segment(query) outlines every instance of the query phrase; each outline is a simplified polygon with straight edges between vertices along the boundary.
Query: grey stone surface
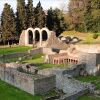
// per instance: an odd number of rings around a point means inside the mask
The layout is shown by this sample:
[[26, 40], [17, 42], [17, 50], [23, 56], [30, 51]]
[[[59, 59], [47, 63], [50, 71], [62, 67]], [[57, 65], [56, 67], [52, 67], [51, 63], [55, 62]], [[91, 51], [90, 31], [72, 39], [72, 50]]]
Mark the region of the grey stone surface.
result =
[[36, 74], [38, 75], [34, 75], [23, 73], [22, 73], [13, 68], [7, 68], [0, 66], [0, 79], [10, 84], [23, 90], [33, 95], [38, 94], [43, 94], [53, 89], [54, 87], [55, 89], [55, 75], [51, 75], [47, 76], [40, 75]]
[[59, 89], [63, 90], [64, 93], [69, 94], [77, 93], [88, 89], [87, 87], [88, 86], [84, 84], [79, 81], [78, 81], [74, 79], [69, 75], [65, 73], [65, 70], [59, 69], [56, 70], [55, 68], [54, 72], [56, 76], [56, 87]]
[[21, 52], [17, 53], [8, 54], [0, 55], [0, 59], [6, 59], [15, 58], [22, 57], [29, 56], [37, 54], [41, 53], [39, 54], [43, 53], [43, 49], [41, 48], [38, 48], [34, 49], [24, 52], [19, 53]]

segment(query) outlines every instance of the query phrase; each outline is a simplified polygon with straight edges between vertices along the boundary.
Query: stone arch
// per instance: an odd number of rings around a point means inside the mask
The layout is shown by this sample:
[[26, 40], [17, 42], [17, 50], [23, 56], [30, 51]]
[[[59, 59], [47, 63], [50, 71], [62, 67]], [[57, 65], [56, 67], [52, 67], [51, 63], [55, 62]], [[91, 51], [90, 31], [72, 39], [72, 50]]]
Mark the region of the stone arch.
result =
[[33, 32], [34, 36], [34, 39], [33, 40], [35, 44], [36, 40], [35, 42], [36, 36], [36, 31], [38, 31], [39, 35], [39, 39], [40, 45], [41, 47], [41, 37], [42, 39], [41, 33], [41, 29], [39, 28], [35, 28]]
[[25, 45], [29, 45], [29, 31], [31, 31], [33, 35], [33, 40], [34, 38], [34, 29], [32, 28], [27, 28], [29, 29], [25, 30]]
[[29, 28], [26, 30], [25, 31], [25, 45], [29, 45], [29, 31], [33, 32], [32, 33], [33, 39], [33, 41], [31, 42], [36, 43], [36, 39], [35, 41], [36, 37], [36, 31], [38, 31], [39, 36], [39, 40], [38, 38], [40, 47], [42, 46], [43, 36], [44, 32], [43, 34], [44, 30], [47, 36], [47, 40], [46, 38], [47, 41], [49, 37], [50, 37], [51, 33], [48, 28], [44, 27], [46, 28], [41, 28], [43, 29], [38, 28], [32, 29], [34, 28]]
[[42, 41], [44, 37], [43, 36], [44, 33], [42, 32], [46, 32], [47, 34], [46, 33], [47, 37], [46, 41], [50, 36], [50, 32], [48, 28], [43, 28], [41, 29]]

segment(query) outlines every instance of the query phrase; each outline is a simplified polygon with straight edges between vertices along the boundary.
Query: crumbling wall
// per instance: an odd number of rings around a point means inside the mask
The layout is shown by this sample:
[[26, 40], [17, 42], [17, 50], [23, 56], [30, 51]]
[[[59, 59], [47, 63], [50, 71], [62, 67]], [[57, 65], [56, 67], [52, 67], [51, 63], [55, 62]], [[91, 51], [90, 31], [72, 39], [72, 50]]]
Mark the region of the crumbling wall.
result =
[[42, 94], [47, 92], [54, 88], [55, 88], [55, 76], [53, 75], [48, 76], [38, 75], [32, 75], [24, 73], [22, 73], [13, 68], [9, 68], [3, 67], [0, 66], [0, 79], [10, 84], [23, 90], [33, 95], [38, 94]]

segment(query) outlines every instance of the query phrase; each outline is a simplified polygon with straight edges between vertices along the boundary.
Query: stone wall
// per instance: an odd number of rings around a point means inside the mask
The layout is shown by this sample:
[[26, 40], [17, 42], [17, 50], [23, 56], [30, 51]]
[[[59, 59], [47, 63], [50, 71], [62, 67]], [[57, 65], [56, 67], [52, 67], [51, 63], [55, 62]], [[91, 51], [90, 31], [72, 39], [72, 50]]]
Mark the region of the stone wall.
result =
[[60, 70], [59, 73], [60, 74], [61, 74], [60, 71], [62, 72], [63, 70], [63, 74], [65, 74], [69, 75], [73, 77], [79, 76], [81, 71], [86, 71], [86, 64], [77, 64], [79, 65], [74, 65], [67, 69], [53, 68], [49, 68], [41, 70], [38, 71], [38, 75], [39, 74], [47, 76], [50, 75], [55, 74], [55, 70]]
[[69, 75], [67, 73], [66, 74], [64, 69], [55, 69], [54, 72], [56, 76], [56, 87], [59, 89], [63, 90], [63, 92], [68, 94], [72, 94], [76, 92], [77, 93], [81, 91], [87, 90], [87, 89], [86, 85], [85, 85], [79, 81], [74, 79], [74, 78]]
[[52, 48], [43, 48], [43, 54], [49, 55], [50, 54], [55, 54], [55, 52], [53, 52]]
[[49, 75], [53, 75], [53, 73], [54, 75], [53, 70], [57, 68], [46, 68], [48, 69], [39, 70], [38, 73], [39, 74], [47, 76]]
[[0, 79], [10, 84], [23, 90], [33, 95], [37, 94], [41, 94], [45, 93], [54, 88], [55, 88], [55, 76], [53, 75], [46, 76], [40, 75], [32, 75], [24, 73], [22, 73], [18, 71], [17, 70], [12, 68], [8, 68], [2, 67], [0, 65]]
[[39, 53], [43, 53], [43, 49], [42, 48], [38, 48], [24, 52], [19, 53], [21, 52], [17, 53], [8, 54], [0, 55], [0, 59], [5, 59], [16, 58], [25, 56], [30, 55], [38, 54]]
[[74, 65], [69, 68], [70, 69], [64, 70], [63, 74], [67, 74], [73, 77], [80, 76], [80, 75], [82, 72], [83, 70], [85, 73], [86, 69], [86, 64], [83, 63], [83, 64]]
[[27, 55], [28, 53], [29, 52], [24, 52], [22, 53], [18, 53], [6, 54], [0, 56], [0, 59], [7, 59], [10, 58], [8, 59], [13, 58], [22, 57]]
[[96, 57], [96, 64], [97, 66], [100, 65], [100, 54], [97, 54]]
[[77, 93], [76, 92], [72, 94], [66, 94], [61, 96], [60, 99], [56, 99], [59, 100], [77, 100], [78, 98], [86, 93], [88, 93], [88, 90], [84, 90], [82, 91], [81, 91]]
[[29, 50], [29, 52], [31, 55], [38, 54], [39, 52], [39, 54], [43, 53], [43, 48], [35, 48], [37, 49]]
[[80, 57], [79, 60], [80, 58], [80, 63], [84, 62], [85, 64], [86, 62], [86, 69], [89, 74], [93, 72], [92, 71], [96, 68], [96, 54], [94, 53], [87, 53], [83, 52]]
[[40, 94], [46, 93], [50, 90], [54, 88], [56, 83], [55, 78], [56, 77], [52, 75], [51, 77], [51, 75], [49, 76], [44, 78], [38, 79], [34, 81], [34, 92]]
[[84, 44], [77, 44], [79, 45], [74, 45], [77, 49], [77, 50], [88, 53], [100, 53], [100, 44], [89, 44], [91, 45], [87, 44], [82, 45]]

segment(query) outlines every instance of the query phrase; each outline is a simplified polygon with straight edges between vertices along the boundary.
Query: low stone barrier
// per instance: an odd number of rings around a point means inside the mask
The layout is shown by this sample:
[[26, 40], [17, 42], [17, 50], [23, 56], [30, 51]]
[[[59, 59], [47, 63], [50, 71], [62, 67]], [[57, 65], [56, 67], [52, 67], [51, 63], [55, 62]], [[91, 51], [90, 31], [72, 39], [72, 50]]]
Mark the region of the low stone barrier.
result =
[[35, 49], [27, 51], [30, 53], [28, 54], [35, 55], [33, 54], [43, 53], [43, 49], [41, 48], [37, 48]]
[[38, 54], [41, 53], [39, 54], [43, 53], [42, 48], [38, 48], [24, 52], [15, 53], [9, 54], [0, 55], [0, 58], [1, 60], [6, 59], [16, 58], [25, 56], [30, 55]]
[[79, 91], [77, 94], [77, 92], [70, 94], [66, 94], [62, 96], [58, 99], [55, 100], [77, 100], [78, 98], [86, 93], [88, 93], [88, 90], [81, 90], [83, 91]]
[[54, 87], [55, 89], [55, 75], [51, 75], [47, 76], [40, 75], [36, 74], [38, 75], [34, 75], [23, 73], [22, 73], [13, 68], [8, 68], [0, 66], [0, 79], [10, 84], [23, 90], [33, 95], [38, 94], [43, 94], [53, 89]]

